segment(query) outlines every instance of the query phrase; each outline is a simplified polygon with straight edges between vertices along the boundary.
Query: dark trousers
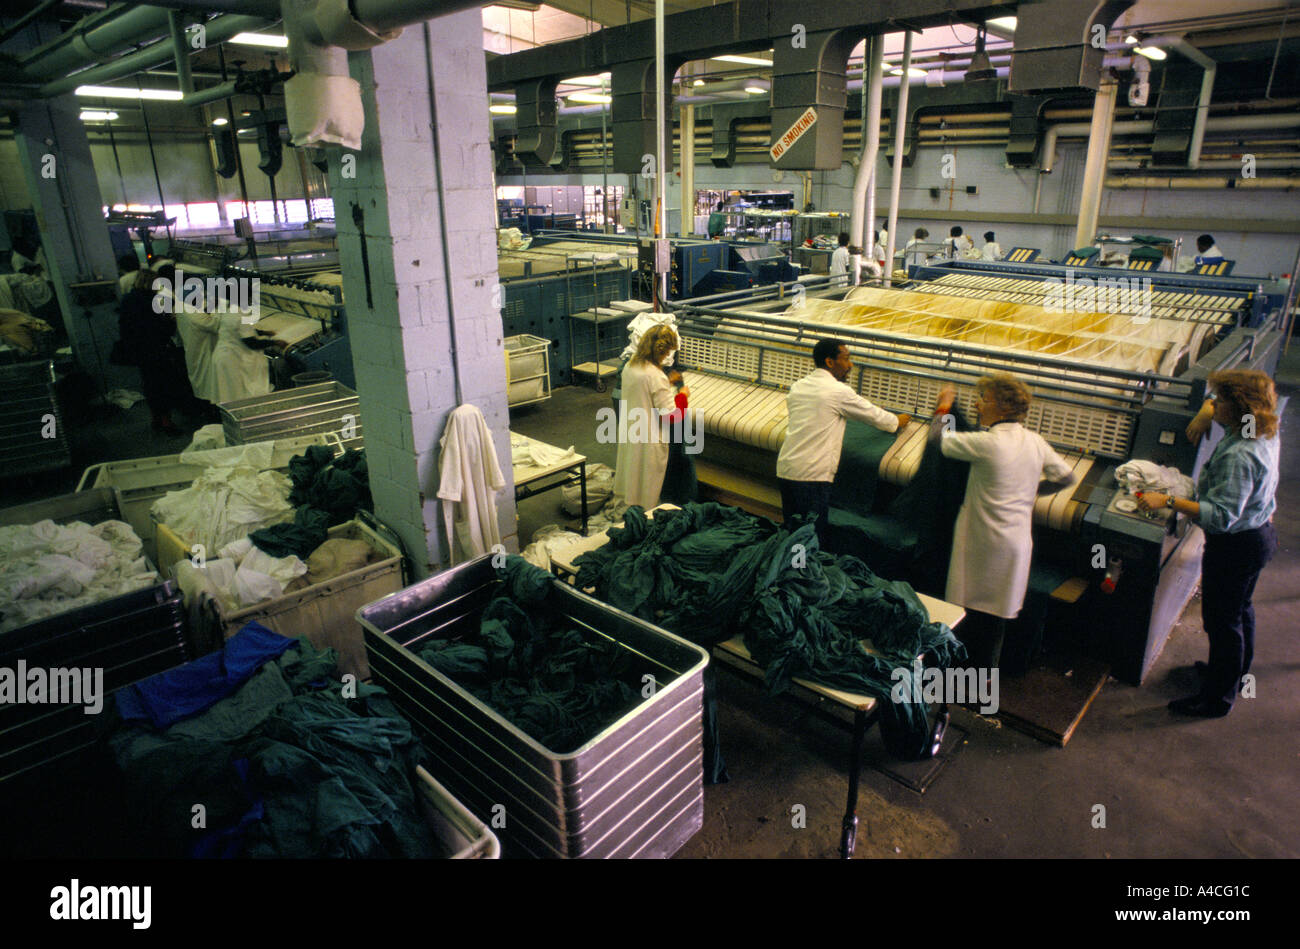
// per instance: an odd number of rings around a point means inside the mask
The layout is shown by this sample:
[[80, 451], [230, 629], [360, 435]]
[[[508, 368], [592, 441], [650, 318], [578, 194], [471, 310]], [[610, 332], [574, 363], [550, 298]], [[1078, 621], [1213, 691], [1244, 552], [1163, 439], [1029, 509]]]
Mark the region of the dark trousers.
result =
[[1007, 624], [1007, 620], [1001, 617], [975, 610], [967, 609], [965, 618], [961, 621], [958, 637], [966, 647], [968, 655], [965, 667], [993, 669], [1000, 665]]
[[788, 527], [792, 518], [797, 515], [811, 514], [815, 517], [816, 531], [820, 544], [824, 550], [828, 528], [828, 511], [832, 482], [809, 482], [778, 479], [781, 493], [783, 515]]
[[1233, 704], [1241, 687], [1241, 679], [1250, 669], [1254, 652], [1255, 624], [1252, 596], [1261, 571], [1277, 550], [1277, 535], [1272, 523], [1256, 529], [1231, 534], [1207, 534], [1202, 561], [1202, 605], [1203, 623], [1209, 642], [1208, 668], [1201, 695], [1206, 698]]

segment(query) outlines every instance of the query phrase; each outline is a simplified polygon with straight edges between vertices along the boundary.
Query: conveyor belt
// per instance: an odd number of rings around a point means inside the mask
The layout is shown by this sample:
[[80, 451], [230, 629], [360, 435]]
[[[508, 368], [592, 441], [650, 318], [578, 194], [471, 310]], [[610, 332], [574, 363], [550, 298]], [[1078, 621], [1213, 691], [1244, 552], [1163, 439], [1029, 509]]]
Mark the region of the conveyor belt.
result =
[[[1041, 281], [994, 275], [955, 273], [912, 285], [910, 290], [956, 297], [1000, 300], [1006, 302], [1043, 306], [1048, 298], [1053, 295], [1066, 301], [1083, 301], [1090, 298], [1106, 303], [1106, 309], [1111, 312], [1125, 304], [1125, 294], [1105, 288], [1091, 288], [1087, 284], [1064, 285], [1059, 281]], [[1222, 294], [1153, 290], [1149, 294], [1150, 316], [1156, 318], [1208, 323], [1215, 326], [1235, 325], [1244, 300], [1237, 296]], [[1138, 280], [1123, 271], [1117, 271], [1113, 278]]]
[[[725, 378], [698, 371], [686, 371], [683, 378], [690, 391], [690, 409], [698, 418], [706, 433], [777, 453], [785, 439], [788, 421], [785, 390]], [[1074, 498], [1095, 463], [1094, 459], [1078, 453], [1060, 452], [1062, 458], [1072, 465], [1077, 481], [1075, 486], [1037, 499], [1034, 508], [1034, 522], [1057, 530], [1070, 531], [1076, 527], [1088, 505]], [[929, 433], [928, 423], [912, 421], [897, 437], [882, 459], [879, 470], [881, 480], [901, 487], [909, 484], [919, 468]]]

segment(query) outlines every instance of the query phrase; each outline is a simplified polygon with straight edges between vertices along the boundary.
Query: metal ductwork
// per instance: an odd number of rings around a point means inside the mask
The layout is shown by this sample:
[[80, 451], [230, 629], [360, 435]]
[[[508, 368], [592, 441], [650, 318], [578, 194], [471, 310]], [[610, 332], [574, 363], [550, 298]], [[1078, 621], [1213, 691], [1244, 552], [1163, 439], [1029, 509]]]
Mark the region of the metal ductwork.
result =
[[[1016, 11], [1017, 23], [1014, 36], [1009, 92], [1023, 94], [1033, 94], [1078, 88], [1099, 89], [1106, 48], [1106, 33], [1117, 18], [1134, 4], [1137, 0], [1073, 0], [1065, 3], [1021, 4]], [[1098, 35], [1101, 43], [1094, 46], [1093, 41]]]

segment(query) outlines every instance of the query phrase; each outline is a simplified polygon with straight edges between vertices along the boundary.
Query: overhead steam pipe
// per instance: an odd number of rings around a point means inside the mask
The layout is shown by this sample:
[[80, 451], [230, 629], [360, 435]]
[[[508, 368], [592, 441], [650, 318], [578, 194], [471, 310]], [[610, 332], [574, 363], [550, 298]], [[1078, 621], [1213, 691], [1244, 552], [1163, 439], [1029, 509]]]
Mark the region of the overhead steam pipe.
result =
[[[888, 220], [884, 274], [886, 287], [891, 286], [897, 233], [897, 222], [900, 199], [901, 179], [905, 141], [906, 121], [910, 84], [902, 83], [899, 88], [899, 94], [893, 122], [895, 137], [894, 159], [892, 165], [889, 215]], [[911, 61], [913, 35], [911, 31], [906, 31], [904, 41], [903, 58], [901, 68], [903, 76], [907, 76]]]
[[883, 36], [868, 37], [869, 55], [865, 58], [869, 62], [868, 77], [865, 95], [867, 112], [866, 129], [861, 155], [855, 177], [850, 222], [850, 239], [853, 244], [864, 249], [864, 255], [869, 249], [864, 240], [864, 225], [868, 196], [879, 149], [879, 134], [881, 107], [881, 63], [883, 59]]
[[[171, 40], [162, 40], [135, 52], [120, 57], [104, 65], [92, 67], [40, 86], [39, 93], [42, 97], [51, 97], [70, 92], [80, 85], [98, 84], [133, 75], [175, 57]], [[267, 22], [257, 17], [226, 15], [206, 23], [206, 41], [209, 46], [222, 42], [239, 33], [264, 28]], [[167, 12], [161, 11], [165, 24]]]

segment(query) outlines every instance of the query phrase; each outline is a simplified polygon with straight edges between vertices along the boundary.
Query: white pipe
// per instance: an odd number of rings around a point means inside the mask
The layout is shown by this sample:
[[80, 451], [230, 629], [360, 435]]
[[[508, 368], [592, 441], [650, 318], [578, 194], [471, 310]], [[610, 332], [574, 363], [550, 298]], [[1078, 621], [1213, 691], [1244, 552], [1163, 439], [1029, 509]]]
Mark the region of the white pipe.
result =
[[850, 239], [853, 244], [867, 250], [864, 240], [864, 216], [867, 195], [873, 174], [879, 147], [879, 131], [881, 104], [881, 63], [883, 59], [883, 37], [868, 38], [869, 50], [869, 79], [866, 92], [867, 106], [866, 126], [859, 163], [855, 177], [851, 210]]
[[1216, 67], [1212, 66], [1204, 72], [1187, 164], [1188, 168], [1195, 170], [1198, 166], [1204, 140], [1210, 102], [1217, 71]]
[[1087, 150], [1074, 247], [1078, 248], [1092, 244], [1095, 237], [1107, 160], [1109, 153], [1118, 85], [1114, 80], [1103, 80], [1096, 94]]
[[[689, 104], [681, 106], [680, 138], [681, 172], [681, 209], [680, 232], [682, 236], [688, 236], [694, 233], [694, 215], [695, 203], [694, 180], [695, 146], [695, 121], [694, 106]], [[688, 63], [685, 73], [685, 81], [689, 82], [692, 70]]]
[[[900, 85], [894, 120], [895, 145], [890, 188], [890, 201], [887, 232], [884, 279], [887, 287], [891, 286], [896, 242], [897, 223], [901, 186], [901, 174], [904, 152], [906, 122], [910, 85], [905, 83]], [[902, 65], [902, 73], [906, 76], [911, 63], [913, 35], [909, 30], [905, 33]]]
[[1106, 188], [1123, 190], [1134, 188], [1168, 190], [1196, 189], [1200, 190], [1223, 189], [1265, 189], [1292, 190], [1300, 188], [1300, 175], [1261, 178], [1219, 177], [1178, 177], [1126, 176], [1108, 177], [1105, 181]]
[[654, 237], [656, 241], [654, 258], [657, 281], [659, 285], [658, 300], [662, 303], [668, 300], [668, 272], [662, 266], [656, 240], [666, 236], [665, 215], [666, 166], [667, 162], [665, 140], [665, 101], [664, 0], [655, 0], [655, 67], [656, 87], [655, 91], [656, 141], [656, 173]]
[[[1206, 119], [1206, 132], [1270, 130], [1300, 126], [1300, 112], [1291, 114], [1244, 116], [1228, 116]], [[1091, 134], [1091, 123], [1079, 122], [1065, 122], [1048, 126], [1044, 139], [1040, 172], [1051, 173], [1055, 147], [1058, 137], [1085, 137]], [[1112, 134], [1138, 134], [1153, 131], [1153, 122], [1142, 120], [1127, 120], [1112, 123]]]

